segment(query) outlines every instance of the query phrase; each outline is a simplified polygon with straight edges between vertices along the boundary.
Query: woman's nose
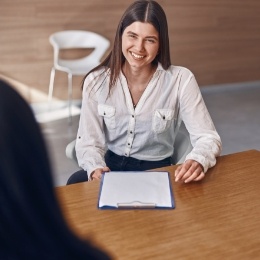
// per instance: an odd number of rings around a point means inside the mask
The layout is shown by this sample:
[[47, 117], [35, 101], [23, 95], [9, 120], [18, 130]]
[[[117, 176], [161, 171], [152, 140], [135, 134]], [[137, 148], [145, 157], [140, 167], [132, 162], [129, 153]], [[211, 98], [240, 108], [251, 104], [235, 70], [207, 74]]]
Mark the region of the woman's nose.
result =
[[144, 47], [143, 40], [141, 40], [141, 39], [137, 41], [136, 44], [136, 48], [138, 51], [142, 51]]

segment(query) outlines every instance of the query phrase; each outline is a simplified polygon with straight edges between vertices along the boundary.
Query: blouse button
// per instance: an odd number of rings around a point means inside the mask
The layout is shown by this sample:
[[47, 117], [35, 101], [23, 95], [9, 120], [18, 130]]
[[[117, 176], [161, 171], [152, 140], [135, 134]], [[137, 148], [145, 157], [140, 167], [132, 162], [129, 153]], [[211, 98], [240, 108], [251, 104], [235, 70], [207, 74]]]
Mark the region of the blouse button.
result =
[[165, 120], [165, 116], [163, 116], [163, 120]]

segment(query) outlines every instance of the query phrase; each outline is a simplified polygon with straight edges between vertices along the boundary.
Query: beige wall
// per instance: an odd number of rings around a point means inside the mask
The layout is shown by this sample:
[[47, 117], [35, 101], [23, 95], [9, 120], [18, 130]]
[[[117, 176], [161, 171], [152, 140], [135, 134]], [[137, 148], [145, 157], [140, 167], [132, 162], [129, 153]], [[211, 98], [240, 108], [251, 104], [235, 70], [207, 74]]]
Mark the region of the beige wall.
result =
[[[193, 71], [200, 86], [214, 84], [238, 82], [260, 80], [260, 1], [253, 0], [158, 0], [164, 8], [168, 17], [172, 63], [178, 65], [185, 66]], [[25, 0], [0, 0], [0, 72], [23, 83], [47, 93], [48, 89], [50, 71], [52, 64], [53, 52], [48, 40], [49, 35], [56, 31], [68, 29], [78, 29], [95, 31], [102, 34], [112, 41], [119, 20], [123, 11], [132, 1], [128, 0]], [[57, 73], [55, 85], [56, 87], [54, 95], [60, 98], [67, 98], [67, 87], [66, 75], [62, 73]], [[79, 85], [82, 78], [78, 76], [74, 82], [74, 98], [80, 97]]]

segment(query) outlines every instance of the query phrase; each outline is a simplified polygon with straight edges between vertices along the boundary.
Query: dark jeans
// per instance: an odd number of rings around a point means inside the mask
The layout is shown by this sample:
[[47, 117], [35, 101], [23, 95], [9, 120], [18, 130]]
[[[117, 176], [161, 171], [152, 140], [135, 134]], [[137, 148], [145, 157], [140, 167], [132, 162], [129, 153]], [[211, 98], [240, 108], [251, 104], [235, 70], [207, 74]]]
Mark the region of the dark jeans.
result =
[[[105, 161], [108, 168], [112, 171], [143, 171], [161, 167], [170, 166], [172, 163], [172, 158], [170, 157], [167, 158], [159, 161], [150, 161], [140, 160], [130, 157], [120, 156], [116, 154], [109, 150], [108, 150], [105, 155]], [[83, 170], [80, 170], [71, 175], [67, 182], [67, 185], [73, 184], [81, 182], [88, 181], [88, 177], [87, 172]]]

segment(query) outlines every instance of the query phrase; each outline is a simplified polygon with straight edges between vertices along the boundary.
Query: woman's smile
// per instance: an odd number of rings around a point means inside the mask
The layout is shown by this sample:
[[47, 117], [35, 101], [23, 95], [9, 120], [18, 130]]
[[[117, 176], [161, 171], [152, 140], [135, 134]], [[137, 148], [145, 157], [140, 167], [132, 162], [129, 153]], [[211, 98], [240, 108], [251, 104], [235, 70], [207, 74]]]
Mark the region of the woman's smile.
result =
[[135, 53], [130, 51], [130, 53], [135, 59], [140, 60], [144, 58], [146, 56], [142, 55], [139, 55]]

